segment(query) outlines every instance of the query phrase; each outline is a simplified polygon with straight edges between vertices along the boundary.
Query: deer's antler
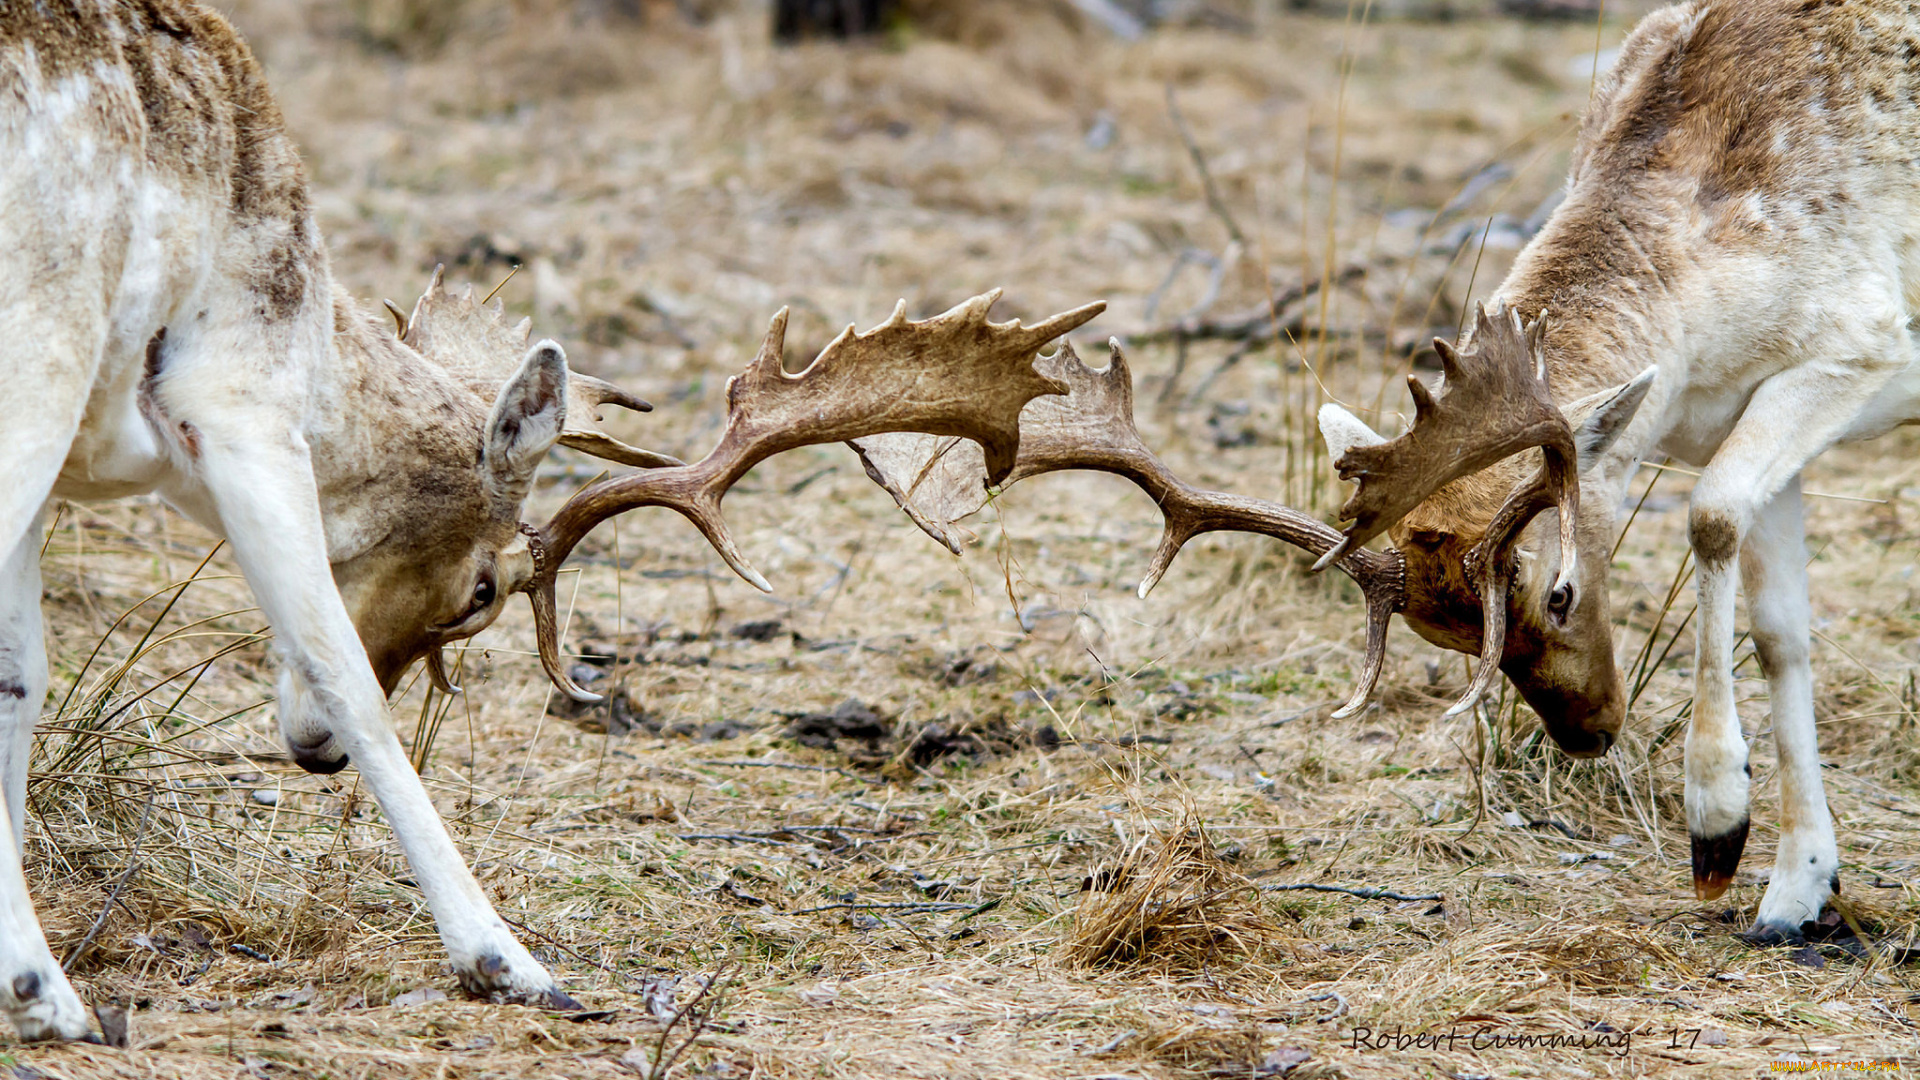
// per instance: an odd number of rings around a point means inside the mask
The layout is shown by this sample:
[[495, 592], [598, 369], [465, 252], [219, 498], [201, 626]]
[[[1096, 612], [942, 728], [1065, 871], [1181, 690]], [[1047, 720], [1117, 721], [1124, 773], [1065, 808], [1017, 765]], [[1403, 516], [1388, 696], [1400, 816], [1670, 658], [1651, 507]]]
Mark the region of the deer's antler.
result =
[[907, 431], [975, 440], [983, 449], [986, 474], [997, 481], [1013, 470], [1021, 441], [1020, 412], [1033, 397], [1065, 393], [1065, 386], [1035, 371], [1034, 356], [1043, 345], [1094, 318], [1106, 305], [1096, 302], [1025, 328], [1017, 321], [990, 323], [987, 313], [1000, 294], [997, 289], [923, 322], [908, 321], [901, 303], [887, 323], [860, 335], [850, 325], [803, 372], [788, 375], [782, 363], [787, 311], [776, 314], [757, 357], [727, 384], [728, 422], [717, 447], [699, 462], [629, 474], [598, 482], [576, 493], [542, 529], [526, 528], [534, 570], [518, 587], [532, 598], [542, 662], [555, 685], [578, 701], [599, 700], [573, 683], [562, 665], [554, 591], [555, 574], [573, 547], [603, 520], [639, 506], [666, 506], [686, 516], [738, 574], [764, 591], [772, 589], [735, 546], [720, 512], [720, 501], [731, 485], [765, 457], [802, 446]]
[[[1291, 508], [1268, 501], [1193, 487], [1175, 476], [1141, 440], [1133, 420], [1131, 375], [1117, 341], [1110, 343], [1110, 365], [1103, 372], [1088, 368], [1068, 345], [1036, 366], [1068, 387], [1068, 395], [1033, 399], [1023, 414], [1018, 460], [1000, 487], [1056, 470], [1085, 469], [1117, 474], [1137, 484], [1160, 506], [1164, 520], [1163, 536], [1138, 591], [1143, 598], [1162, 577], [1185, 542], [1209, 531], [1246, 531], [1272, 536], [1318, 555], [1334, 550], [1345, 539], [1339, 531]], [[943, 440], [887, 435], [856, 442], [869, 471], [929, 534], [953, 547], [952, 523], [984, 505], [986, 477], [968, 467], [966, 449]], [[1333, 561], [1361, 587], [1366, 598], [1368, 638], [1363, 670], [1353, 693], [1336, 715], [1349, 716], [1366, 704], [1383, 666], [1388, 621], [1404, 602], [1404, 561], [1398, 552], [1375, 552], [1361, 547], [1335, 556]]]
[[1578, 503], [1577, 453], [1571, 426], [1550, 395], [1542, 346], [1545, 314], [1524, 326], [1516, 310], [1490, 314], [1477, 304], [1474, 331], [1461, 350], [1435, 339], [1446, 379], [1438, 399], [1414, 376], [1408, 376], [1417, 411], [1412, 429], [1395, 440], [1350, 448], [1335, 463], [1341, 477], [1360, 485], [1340, 513], [1352, 522], [1340, 544], [1321, 557], [1316, 569], [1386, 530], [1444, 485], [1529, 448], [1542, 450], [1541, 470], [1507, 497], [1482, 539], [1466, 556], [1464, 570], [1480, 596], [1483, 615], [1482, 657], [1466, 695], [1447, 712], [1451, 716], [1469, 709], [1494, 680], [1503, 650], [1508, 595], [1513, 573], [1511, 549], [1526, 525], [1545, 509], [1559, 507], [1560, 570], [1554, 587], [1561, 588], [1573, 577], [1576, 562], [1575, 525]]

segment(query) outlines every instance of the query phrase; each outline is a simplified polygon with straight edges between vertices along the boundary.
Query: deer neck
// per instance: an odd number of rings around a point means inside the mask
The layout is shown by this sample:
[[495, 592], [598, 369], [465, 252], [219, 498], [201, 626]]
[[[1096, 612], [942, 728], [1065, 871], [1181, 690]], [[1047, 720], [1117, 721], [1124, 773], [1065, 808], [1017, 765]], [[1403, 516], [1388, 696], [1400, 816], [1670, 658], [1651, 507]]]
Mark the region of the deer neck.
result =
[[[1549, 387], [1557, 405], [1564, 406], [1625, 383], [1652, 365], [1678, 362], [1686, 313], [1680, 288], [1687, 262], [1686, 238], [1666, 223], [1687, 220], [1650, 200], [1645, 189], [1592, 181], [1577, 185], [1518, 259], [1492, 301], [1530, 320], [1545, 311], [1548, 320], [1544, 348]], [[1394, 528], [1394, 542], [1404, 548], [1421, 535], [1453, 537], [1460, 545], [1476, 544], [1507, 497], [1539, 467], [1539, 453], [1530, 451], [1444, 486]], [[1583, 463], [1582, 504], [1611, 514], [1621, 501], [1629, 477], [1662, 437], [1661, 402], [1651, 401], [1641, 410], [1645, 418], [1614, 443], [1599, 462]]]
[[[1549, 386], [1556, 402], [1563, 408], [1585, 397], [1620, 386], [1654, 365], [1684, 365], [1690, 301], [1691, 242], [1684, 230], [1689, 217], [1677, 202], [1684, 195], [1655, 177], [1631, 187], [1590, 177], [1578, 184], [1519, 258], [1495, 297], [1500, 304], [1517, 309], [1527, 318], [1544, 311], [1548, 318], [1544, 349]], [[1641, 460], [1652, 453], [1664, 434], [1662, 390], [1657, 386], [1640, 419], [1596, 462], [1583, 467], [1590, 478], [1582, 486], [1623, 487]], [[1595, 492], [1609, 509], [1618, 504], [1618, 491]]]
[[316, 376], [307, 434], [331, 562], [338, 564], [359, 555], [396, 531], [443, 513], [465, 512], [476, 499], [480, 438], [488, 406], [443, 370], [395, 339], [390, 323], [336, 289], [329, 361]]
[[1649, 199], [1642, 192], [1622, 193], [1611, 185], [1590, 182], [1576, 187], [1522, 252], [1495, 298], [1530, 319], [1542, 311], [1548, 315], [1545, 349], [1549, 384], [1560, 405], [1627, 381], [1667, 356], [1677, 337], [1682, 298], [1676, 287], [1688, 260], [1687, 241], [1679, 226], [1688, 216], [1674, 213], [1667, 198]]

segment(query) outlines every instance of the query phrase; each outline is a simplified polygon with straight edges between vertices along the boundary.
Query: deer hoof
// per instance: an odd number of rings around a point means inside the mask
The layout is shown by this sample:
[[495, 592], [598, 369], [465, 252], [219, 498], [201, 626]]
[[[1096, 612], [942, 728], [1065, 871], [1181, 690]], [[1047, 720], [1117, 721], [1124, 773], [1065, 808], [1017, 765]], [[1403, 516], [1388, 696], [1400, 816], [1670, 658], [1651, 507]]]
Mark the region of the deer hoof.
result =
[[[519, 1004], [552, 1011], [580, 1011], [584, 1006], [554, 985], [546, 972], [528, 958], [529, 966], [539, 975], [538, 979], [529, 979], [524, 974], [516, 978], [512, 965], [501, 954], [489, 952], [477, 958], [472, 969], [459, 975], [463, 986], [475, 996], [497, 1004]], [[538, 985], [526, 986], [530, 981]]]
[[4, 1002], [22, 1041], [82, 1041], [98, 1043], [103, 1041], [91, 1028], [87, 1011], [65, 977], [54, 967], [50, 976], [40, 971], [29, 969], [4, 982]]
[[1697, 898], [1703, 901], [1713, 900], [1724, 894], [1731, 885], [1748, 836], [1750, 819], [1744, 815], [1736, 825], [1719, 836], [1705, 837], [1698, 835], [1690, 835], [1694, 885]]

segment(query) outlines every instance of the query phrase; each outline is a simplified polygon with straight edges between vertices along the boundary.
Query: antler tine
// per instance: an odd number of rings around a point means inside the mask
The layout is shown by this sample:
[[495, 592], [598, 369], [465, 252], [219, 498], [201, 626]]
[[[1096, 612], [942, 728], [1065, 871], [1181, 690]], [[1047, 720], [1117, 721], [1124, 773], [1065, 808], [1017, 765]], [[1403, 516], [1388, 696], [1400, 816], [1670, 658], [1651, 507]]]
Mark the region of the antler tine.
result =
[[619, 387], [596, 378], [575, 373], [569, 377], [566, 429], [558, 440], [560, 444], [601, 459], [641, 468], [661, 468], [685, 464], [678, 458], [632, 446], [613, 437], [601, 427], [600, 406], [610, 404], [636, 412], [650, 412], [654, 406]]
[[1367, 641], [1362, 670], [1348, 701], [1331, 714], [1334, 719], [1344, 719], [1360, 713], [1370, 699], [1383, 669], [1386, 651], [1386, 637], [1391, 616], [1398, 610], [1404, 598], [1404, 562], [1396, 551], [1392, 553], [1382, 572], [1396, 574], [1398, 588], [1378, 588], [1366, 591], [1367, 607]]
[[[1118, 341], [1109, 341], [1110, 361], [1104, 372], [1087, 368], [1069, 344], [1039, 362], [1040, 370], [1069, 386], [1068, 396], [1035, 398], [1024, 412], [1018, 460], [1002, 486], [1052, 471], [1084, 469], [1118, 474], [1141, 487], [1162, 509], [1163, 536], [1138, 591], [1143, 598], [1158, 583], [1186, 541], [1209, 531], [1247, 531], [1271, 536], [1320, 555], [1337, 547], [1344, 538], [1337, 530], [1289, 507], [1268, 501], [1193, 487], [1175, 476], [1141, 440], [1133, 419], [1131, 375]], [[935, 464], [927, 460], [928, 445], [889, 436], [858, 441], [871, 474], [937, 539], [944, 539], [945, 526], [983, 506], [986, 496], [977, 464], [971, 486], [942, 483], [929, 492], [908, 481], [923, 476]], [[1404, 561], [1399, 553], [1356, 549], [1334, 561], [1361, 586], [1368, 603], [1368, 647], [1359, 685], [1342, 714], [1355, 712], [1367, 701], [1383, 664], [1388, 620], [1403, 605], [1405, 584]]]
[[576, 493], [542, 529], [528, 531], [535, 572], [521, 587], [533, 602], [542, 662], [556, 686], [579, 701], [598, 699], [572, 682], [562, 666], [554, 591], [555, 574], [571, 550], [602, 520], [641, 506], [666, 506], [689, 518], [734, 571], [764, 591], [772, 589], [735, 547], [719, 508], [726, 491], [766, 457], [805, 445], [852, 440], [888, 432], [917, 432], [970, 439], [982, 446], [989, 473], [997, 480], [1013, 469], [1019, 447], [1021, 410], [1034, 396], [1066, 393], [1064, 385], [1035, 371], [1034, 355], [1043, 344], [1096, 317], [1106, 305], [1093, 303], [1027, 327], [1016, 321], [992, 323], [987, 313], [1001, 293], [996, 289], [925, 321], [908, 321], [903, 302], [886, 323], [861, 335], [848, 327], [803, 372], [787, 374], [783, 357], [788, 311], [775, 314], [757, 357], [727, 383], [728, 417], [720, 442], [706, 457], [690, 465], [674, 465], [603, 480]]
[[[1342, 479], [1358, 481], [1359, 486], [1340, 513], [1352, 522], [1340, 552], [1373, 539], [1444, 485], [1521, 451], [1539, 446], [1552, 462], [1566, 464], [1562, 478], [1571, 476], [1575, 453], [1571, 428], [1552, 400], [1544, 376], [1540, 321], [1524, 330], [1514, 312], [1498, 317], [1479, 305], [1469, 347], [1458, 350], [1435, 341], [1447, 373], [1444, 395], [1436, 399], [1415, 377], [1409, 376], [1416, 407], [1415, 425], [1403, 436], [1382, 444], [1353, 447], [1335, 463]], [[1571, 560], [1571, 542], [1562, 554]]]
[[443, 648], [436, 647], [427, 653], [427, 670], [431, 684], [442, 693], [452, 696], [460, 694], [463, 688], [453, 682], [447, 672]]
[[[437, 363], [487, 401], [492, 398], [519, 367], [530, 336], [531, 320], [525, 318], [512, 325], [507, 324], [503, 297], [477, 300], [471, 283], [452, 293], [446, 286], [443, 267], [439, 267], [409, 316], [389, 302], [401, 341]], [[601, 405], [614, 405], [637, 412], [651, 412], [651, 404], [607, 382], [576, 372], [569, 372], [565, 429], [558, 441], [565, 446], [602, 459], [640, 468], [658, 468], [684, 464], [677, 458], [632, 446], [612, 436], [602, 425]]]

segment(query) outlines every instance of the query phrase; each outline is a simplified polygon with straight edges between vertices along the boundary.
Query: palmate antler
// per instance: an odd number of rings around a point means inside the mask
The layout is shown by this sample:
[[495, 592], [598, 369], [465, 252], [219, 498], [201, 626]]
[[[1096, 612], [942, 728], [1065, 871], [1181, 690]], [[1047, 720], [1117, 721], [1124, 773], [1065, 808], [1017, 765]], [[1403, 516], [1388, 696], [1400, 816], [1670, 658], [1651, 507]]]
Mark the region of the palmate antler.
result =
[[[1561, 506], [1562, 576], [1571, 575], [1577, 484], [1572, 430], [1547, 393], [1539, 351], [1542, 323], [1522, 328], [1516, 318], [1494, 319], [1478, 311], [1472, 344], [1462, 352], [1437, 341], [1448, 375], [1447, 390], [1438, 400], [1414, 380], [1417, 417], [1413, 430], [1399, 439], [1351, 449], [1337, 463], [1344, 478], [1360, 480], [1361, 487], [1342, 513], [1356, 523], [1344, 534], [1291, 508], [1262, 500], [1193, 488], [1176, 478], [1140, 441], [1132, 416], [1130, 376], [1117, 343], [1104, 373], [1089, 369], [1067, 348], [1039, 368], [1070, 386], [1068, 397], [1036, 399], [1023, 414], [1020, 457], [1002, 487], [1045, 472], [1088, 468], [1132, 479], [1160, 505], [1165, 521], [1163, 537], [1139, 591], [1144, 598], [1188, 538], [1215, 529], [1256, 532], [1284, 540], [1319, 556], [1314, 569], [1337, 565], [1360, 585], [1366, 597], [1368, 638], [1363, 668], [1354, 693], [1334, 715], [1349, 716], [1364, 706], [1383, 666], [1387, 623], [1405, 601], [1405, 559], [1398, 550], [1374, 551], [1360, 547], [1448, 482], [1535, 445], [1545, 451], [1545, 466], [1503, 504], [1463, 569], [1480, 593], [1485, 620], [1481, 664], [1467, 692], [1448, 715], [1469, 709], [1492, 681], [1503, 648], [1507, 593], [1512, 580], [1511, 546], [1530, 519], [1551, 506]], [[960, 545], [952, 524], [983, 506], [987, 497], [977, 457], [963, 444], [928, 437], [889, 435], [857, 442], [870, 475], [889, 491], [921, 528], [957, 552]]]
[[1514, 309], [1491, 314], [1477, 304], [1473, 332], [1463, 350], [1435, 339], [1446, 377], [1441, 395], [1436, 398], [1415, 375], [1408, 378], [1417, 411], [1412, 429], [1395, 440], [1349, 448], [1335, 463], [1341, 477], [1360, 485], [1340, 513], [1352, 522], [1341, 544], [1320, 558], [1315, 569], [1386, 530], [1445, 485], [1529, 448], [1542, 450], [1542, 467], [1508, 497], [1491, 521], [1485, 534], [1464, 558], [1464, 573], [1479, 595], [1483, 618], [1480, 660], [1466, 694], [1446, 714], [1465, 712], [1493, 683], [1503, 653], [1508, 599], [1513, 579], [1512, 547], [1533, 517], [1550, 508], [1559, 507], [1560, 568], [1554, 588], [1564, 587], [1573, 577], [1577, 555], [1575, 529], [1579, 493], [1576, 446], [1571, 426], [1551, 397], [1545, 374], [1544, 314], [1525, 326]]
[[[1196, 488], [1179, 479], [1142, 442], [1133, 419], [1131, 375], [1117, 341], [1110, 344], [1110, 363], [1104, 371], [1090, 370], [1068, 346], [1038, 364], [1040, 371], [1068, 385], [1068, 396], [1034, 399], [1022, 416], [1019, 456], [1001, 487], [1049, 472], [1078, 469], [1108, 472], [1131, 480], [1155, 500], [1164, 517], [1163, 536], [1137, 593], [1146, 597], [1188, 539], [1209, 531], [1247, 531], [1274, 537], [1317, 554], [1331, 551], [1345, 539], [1340, 532], [1287, 506], [1259, 499]], [[981, 508], [987, 496], [981, 474], [967, 448], [925, 437], [881, 436], [856, 442], [869, 472], [930, 535], [956, 548], [951, 523]], [[1368, 638], [1363, 668], [1354, 693], [1335, 715], [1348, 716], [1364, 706], [1383, 667], [1387, 624], [1404, 601], [1404, 560], [1397, 551], [1377, 552], [1359, 547], [1335, 558], [1334, 563], [1360, 586], [1366, 598]]]
[[689, 518], [734, 571], [765, 592], [772, 589], [737, 549], [721, 515], [720, 502], [733, 483], [766, 457], [805, 445], [844, 441], [890, 432], [916, 432], [974, 440], [983, 450], [986, 475], [997, 482], [1014, 467], [1021, 440], [1020, 412], [1035, 396], [1064, 394], [1066, 387], [1036, 371], [1035, 355], [1042, 346], [1094, 318], [1106, 305], [1093, 303], [1025, 328], [1017, 321], [993, 324], [986, 316], [1001, 292], [994, 290], [923, 322], [908, 321], [901, 304], [887, 323], [860, 335], [850, 325], [802, 372], [788, 375], [782, 363], [787, 311], [775, 315], [757, 357], [727, 384], [728, 420], [718, 446], [698, 462], [625, 475], [595, 483], [575, 494], [543, 528], [524, 527], [533, 563], [531, 576], [516, 585], [532, 600], [542, 663], [556, 687], [581, 702], [599, 699], [573, 682], [562, 664], [554, 589], [556, 572], [572, 550], [600, 521], [641, 506], [666, 506]]

